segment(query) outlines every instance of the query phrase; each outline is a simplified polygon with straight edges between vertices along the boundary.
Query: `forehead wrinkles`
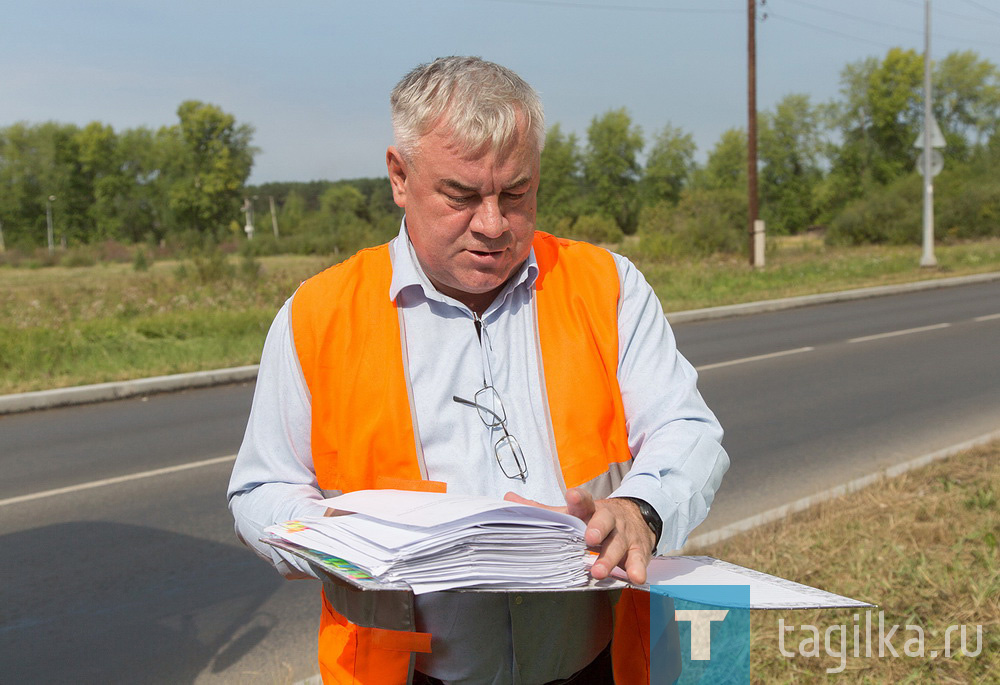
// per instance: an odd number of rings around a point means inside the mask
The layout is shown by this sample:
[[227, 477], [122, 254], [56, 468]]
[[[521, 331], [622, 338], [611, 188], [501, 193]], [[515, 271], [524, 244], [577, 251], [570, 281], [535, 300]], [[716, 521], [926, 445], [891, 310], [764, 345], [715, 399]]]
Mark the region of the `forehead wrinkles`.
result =
[[[521, 146], [514, 145], [503, 151], [495, 152], [489, 149], [478, 151], [468, 151], [447, 132], [435, 131], [421, 139], [426, 143], [415, 157], [416, 168], [434, 182], [465, 190], [479, 190], [481, 186], [495, 186], [504, 189], [515, 187], [531, 180], [536, 175], [530, 151]], [[444, 155], [433, 154], [435, 150], [443, 151]]]

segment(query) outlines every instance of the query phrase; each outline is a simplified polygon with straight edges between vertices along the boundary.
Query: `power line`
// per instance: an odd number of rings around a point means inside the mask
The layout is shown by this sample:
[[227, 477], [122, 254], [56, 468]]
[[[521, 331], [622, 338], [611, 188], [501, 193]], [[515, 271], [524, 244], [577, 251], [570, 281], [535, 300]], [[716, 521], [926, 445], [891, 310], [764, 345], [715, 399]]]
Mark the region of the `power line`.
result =
[[897, 30], [923, 35], [922, 30], [911, 29], [887, 22], [883, 22], [826, 7], [801, 0], [786, 0], [789, 2], [820, 11], [840, 16], [864, 23], [873, 25], [882, 26]]
[[831, 34], [874, 45], [885, 48], [891, 48], [897, 46], [882, 42], [868, 39], [836, 30], [777, 14], [770, 10], [768, 10], [768, 19], [776, 19], [815, 30]]
[[[880, 26], [923, 37], [923, 30], [910, 28], [859, 16], [838, 10], [818, 5], [802, 0], [787, 0], [788, 2], [819, 11], [825, 12], [875, 26]], [[1000, 43], [953, 36], [936, 32], [935, 38], [962, 43], [974, 43], [994, 47], [1000, 47]]]
[[[1000, 21], [985, 19], [981, 17], [976, 17], [951, 11], [946, 9], [941, 9], [940, 3], [934, 6], [933, 11], [935, 15], [947, 16], [977, 23], [988, 23], [996, 25], [1000, 25]], [[894, 0], [895, 2], [916, 8], [922, 8], [922, 3], [918, 0]]]
[[561, 2], [554, 0], [484, 0], [488, 2], [497, 2], [507, 4], [516, 4], [551, 7], [596, 10], [617, 10], [635, 12], [705, 14], [738, 14], [741, 10], [735, 9], [710, 8], [672, 7], [660, 7], [633, 5], [615, 5], [587, 2]]
[[981, 10], [994, 15], [1000, 17], [1000, 11], [998, 11], [973, 0], [965, 0], [966, 3]]

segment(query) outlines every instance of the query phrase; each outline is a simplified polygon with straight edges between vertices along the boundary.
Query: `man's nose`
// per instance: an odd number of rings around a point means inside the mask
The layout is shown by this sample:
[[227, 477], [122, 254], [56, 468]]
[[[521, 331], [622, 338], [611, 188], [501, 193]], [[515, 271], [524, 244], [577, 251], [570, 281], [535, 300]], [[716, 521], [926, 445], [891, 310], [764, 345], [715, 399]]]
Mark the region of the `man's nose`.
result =
[[480, 203], [472, 224], [473, 230], [488, 237], [494, 238], [498, 237], [504, 233], [506, 229], [506, 220], [500, 208], [498, 198], [486, 197]]

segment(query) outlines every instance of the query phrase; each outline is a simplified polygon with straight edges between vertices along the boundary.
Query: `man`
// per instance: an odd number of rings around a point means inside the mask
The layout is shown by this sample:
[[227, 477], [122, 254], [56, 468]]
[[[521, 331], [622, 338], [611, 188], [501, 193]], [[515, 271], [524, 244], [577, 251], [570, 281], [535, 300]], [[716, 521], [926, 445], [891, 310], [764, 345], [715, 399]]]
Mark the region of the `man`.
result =
[[[617, 564], [641, 584], [651, 553], [677, 549], [706, 514], [728, 463], [718, 422], [697, 393], [695, 370], [680, 356], [655, 294], [628, 260], [588, 244], [560, 240], [533, 230], [545, 123], [537, 95], [516, 73], [477, 58], [452, 57], [417, 67], [396, 86], [391, 97], [395, 143], [385, 155], [395, 201], [406, 213], [398, 236], [306, 281], [278, 313], [265, 344], [251, 416], [228, 491], [238, 536], [289, 578], [314, 575], [306, 564], [256, 541], [268, 524], [326, 511], [316, 500], [338, 492], [381, 487], [438, 489], [564, 507], [587, 522], [586, 542], [601, 551], [591, 575], [603, 579]], [[320, 666], [325, 682], [511, 683], [612, 682], [609, 649], [613, 623], [610, 593], [435, 593], [418, 597], [399, 624], [384, 624], [388, 609], [368, 603], [361, 611], [327, 584], [320, 635]]]

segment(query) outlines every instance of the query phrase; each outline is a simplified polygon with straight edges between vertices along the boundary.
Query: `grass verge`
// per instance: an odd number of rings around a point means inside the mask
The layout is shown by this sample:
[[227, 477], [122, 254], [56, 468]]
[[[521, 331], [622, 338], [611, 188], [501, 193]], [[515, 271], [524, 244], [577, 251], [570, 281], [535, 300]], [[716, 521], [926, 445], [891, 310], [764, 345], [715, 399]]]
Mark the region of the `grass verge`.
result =
[[818, 238], [795, 236], [772, 239], [765, 267], [761, 269], [750, 268], [743, 257], [717, 255], [700, 260], [684, 261], [655, 261], [647, 259], [626, 242], [622, 250], [637, 264], [657, 293], [667, 312], [837, 291], [856, 288], [894, 284], [1000, 270], [1000, 239], [937, 246], [935, 250], [938, 266], [930, 269], [919, 267], [920, 246], [884, 246], [828, 247]]
[[[872, 657], [865, 657], [864, 612], [860, 612], [860, 657], [853, 657], [857, 610], [787, 611], [754, 612], [751, 655], [752, 673], [755, 682], [790, 683], [836, 680], [867, 683], [979, 683], [1000, 681], [1000, 505], [1000, 443], [993, 443], [883, 482], [699, 551], [725, 560], [880, 605], [873, 613], [877, 633], [877, 612], [883, 610], [886, 626], [901, 625], [891, 642], [899, 656], [878, 657], [878, 635], [872, 639]], [[841, 673], [827, 673], [827, 669], [840, 669], [842, 660], [828, 655], [821, 643], [818, 656], [800, 656], [800, 652], [811, 653], [810, 645], [798, 648], [811, 633], [797, 628], [806, 624], [818, 627], [822, 641], [827, 628], [845, 624], [846, 662]], [[959, 653], [959, 633], [951, 634], [952, 657], [943, 657], [946, 629], [953, 625], [967, 625], [969, 652], [976, 651], [975, 625], [983, 626], [981, 651], [975, 657]], [[919, 626], [924, 634], [925, 656], [904, 656], [904, 645], [918, 633], [906, 626]], [[797, 653], [793, 658], [780, 655], [778, 619], [797, 629], [786, 633], [784, 650]], [[832, 651], [840, 652], [840, 631], [833, 630]]]
[[[269, 321], [299, 282], [332, 263], [329, 259], [306, 257], [224, 258], [219, 254], [183, 262], [161, 261], [140, 272], [127, 264], [102, 262], [91, 266], [38, 268], [0, 267], [0, 394], [144, 377], [257, 363]], [[773, 240], [767, 267], [756, 271], [734, 256], [685, 261], [654, 261], [642, 256], [631, 239], [616, 248], [636, 260], [668, 311], [673, 311], [941, 277], [1000, 270], [1000, 239], [937, 247], [938, 269], [919, 269], [919, 246], [830, 248], [817, 239], [794, 237]]]

